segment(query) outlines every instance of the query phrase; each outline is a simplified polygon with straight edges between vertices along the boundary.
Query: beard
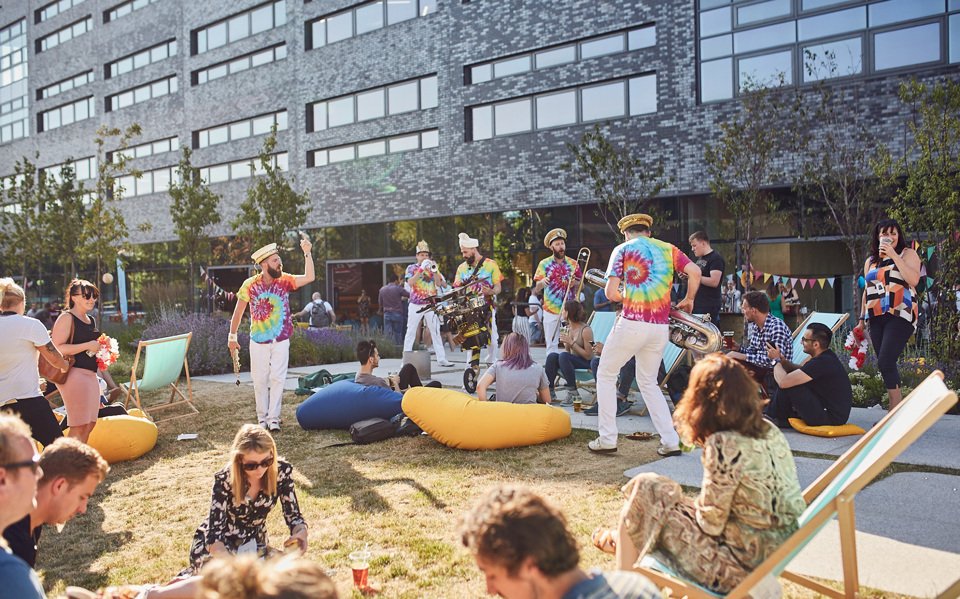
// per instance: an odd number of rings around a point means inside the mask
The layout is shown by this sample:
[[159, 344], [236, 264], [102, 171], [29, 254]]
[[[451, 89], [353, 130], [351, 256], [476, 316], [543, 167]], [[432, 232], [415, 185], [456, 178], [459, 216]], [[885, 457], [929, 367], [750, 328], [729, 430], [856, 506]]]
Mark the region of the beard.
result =
[[471, 255], [466, 258], [465, 257], [465, 261], [469, 266], [473, 266], [473, 264], [476, 258], [476, 254], [471, 254]]
[[267, 266], [266, 271], [272, 278], [277, 279], [282, 276], [282, 267], [277, 269]]
[[560, 249], [562, 250], [554, 250], [553, 253], [553, 257], [558, 260], [563, 260], [565, 256], [565, 249]]

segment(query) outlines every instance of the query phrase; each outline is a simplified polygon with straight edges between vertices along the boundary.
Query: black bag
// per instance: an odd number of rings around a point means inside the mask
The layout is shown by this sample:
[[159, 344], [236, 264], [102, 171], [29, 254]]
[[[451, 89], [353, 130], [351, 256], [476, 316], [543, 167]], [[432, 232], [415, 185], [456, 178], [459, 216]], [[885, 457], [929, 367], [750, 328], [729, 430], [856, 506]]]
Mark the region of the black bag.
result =
[[396, 426], [391, 422], [382, 418], [372, 418], [353, 423], [349, 430], [353, 442], [357, 444], [368, 444], [384, 440], [395, 436], [396, 432]]
[[326, 303], [322, 300], [319, 302], [313, 302], [310, 313], [309, 324], [312, 327], [316, 327], [321, 328], [330, 326], [331, 322], [330, 316], [326, 310]]
[[404, 436], [411, 436], [411, 437], [420, 435], [423, 431], [416, 423], [402, 413], [400, 413], [393, 417], [390, 421], [395, 427], [395, 436], [401, 437]]

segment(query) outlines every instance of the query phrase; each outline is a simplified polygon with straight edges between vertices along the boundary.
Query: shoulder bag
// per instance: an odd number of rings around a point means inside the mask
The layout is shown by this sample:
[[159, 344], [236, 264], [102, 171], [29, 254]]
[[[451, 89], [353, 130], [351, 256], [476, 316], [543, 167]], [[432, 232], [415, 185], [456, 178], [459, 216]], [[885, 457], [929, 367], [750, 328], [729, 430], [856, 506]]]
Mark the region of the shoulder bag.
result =
[[[38, 369], [40, 377], [51, 383], [58, 384], [62, 384], [66, 381], [69, 371], [75, 361], [75, 356], [65, 356], [68, 366], [67, 371], [62, 371], [48, 362], [42, 354], [38, 358]], [[73, 315], [69, 315], [71, 324], [70, 344], [73, 344], [75, 331]]]

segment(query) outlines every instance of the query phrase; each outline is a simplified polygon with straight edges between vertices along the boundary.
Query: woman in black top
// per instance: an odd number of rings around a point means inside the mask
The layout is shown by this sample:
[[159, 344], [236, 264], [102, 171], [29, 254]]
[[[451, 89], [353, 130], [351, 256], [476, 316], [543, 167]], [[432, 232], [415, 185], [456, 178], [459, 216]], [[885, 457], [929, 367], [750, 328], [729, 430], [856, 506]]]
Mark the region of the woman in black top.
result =
[[69, 309], [61, 313], [54, 325], [51, 336], [54, 343], [64, 356], [73, 356], [75, 360], [64, 383], [57, 385], [65, 404], [69, 426], [69, 435], [85, 443], [96, 424], [99, 408], [100, 389], [96, 374], [97, 362], [94, 355], [99, 349], [98, 339], [100, 334], [94, 319], [87, 314], [95, 308], [99, 295], [99, 289], [87, 280], [75, 279], [66, 287], [65, 302]]

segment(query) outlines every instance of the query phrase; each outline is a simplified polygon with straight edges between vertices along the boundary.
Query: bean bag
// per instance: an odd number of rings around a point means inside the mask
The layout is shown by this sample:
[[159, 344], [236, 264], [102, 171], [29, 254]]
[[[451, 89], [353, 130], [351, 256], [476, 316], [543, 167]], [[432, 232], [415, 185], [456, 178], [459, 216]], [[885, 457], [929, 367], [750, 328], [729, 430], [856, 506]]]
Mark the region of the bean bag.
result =
[[789, 418], [788, 421], [792, 428], [801, 433], [821, 437], [838, 437], [865, 434], [865, 430], [854, 424], [832, 425], [813, 426], [806, 424], [804, 420], [797, 418]]
[[389, 419], [401, 412], [401, 394], [383, 387], [361, 385], [353, 381], [344, 380], [333, 383], [320, 389], [297, 407], [296, 416], [301, 427], [306, 430], [325, 429], [341, 429], [346, 430], [355, 422], [372, 418], [380, 418]]
[[481, 401], [455, 390], [424, 387], [415, 387], [407, 390], [403, 397], [402, 406], [404, 413], [437, 441], [449, 447], [469, 450], [494, 449], [535, 445], [567, 437], [571, 432], [570, 416], [564, 410], [542, 404], [521, 404]]
[[138, 458], [147, 453], [155, 447], [158, 437], [158, 428], [140, 409], [132, 409], [127, 414], [103, 417], [99, 418], [88, 440], [88, 444], [97, 450], [107, 462], [111, 464]]

